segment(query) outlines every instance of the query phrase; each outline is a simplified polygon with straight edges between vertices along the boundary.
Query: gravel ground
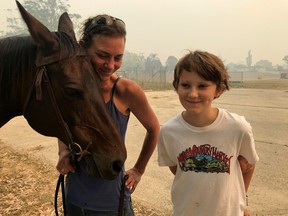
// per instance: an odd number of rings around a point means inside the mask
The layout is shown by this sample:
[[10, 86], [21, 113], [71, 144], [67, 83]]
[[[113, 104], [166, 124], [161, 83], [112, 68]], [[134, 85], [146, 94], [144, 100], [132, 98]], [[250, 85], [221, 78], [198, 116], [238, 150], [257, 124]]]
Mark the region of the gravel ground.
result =
[[[246, 83], [233, 89], [216, 100], [214, 104], [245, 116], [252, 126], [256, 143], [256, 148], [260, 158], [253, 177], [249, 191], [249, 207], [252, 216], [288, 215], [288, 178], [287, 165], [288, 143], [287, 139], [288, 123], [288, 80], [260, 80], [255, 82]], [[58, 174], [55, 168], [57, 160], [57, 150], [56, 139], [42, 136], [37, 133], [30, 128], [23, 117], [16, 117], [0, 129], [0, 215], [30, 215], [54, 215], [53, 209], [54, 193]], [[157, 155], [155, 150], [140, 183], [132, 196], [136, 216], [170, 215], [172, 207], [170, 199], [170, 189], [173, 177], [167, 168], [160, 168], [157, 164]], [[148, 99], [162, 124], [177, 113], [181, 112], [182, 108], [174, 91], [145, 91]], [[133, 166], [139, 154], [145, 132], [135, 118], [131, 116], [126, 138], [128, 157], [126, 163], [126, 169]]]

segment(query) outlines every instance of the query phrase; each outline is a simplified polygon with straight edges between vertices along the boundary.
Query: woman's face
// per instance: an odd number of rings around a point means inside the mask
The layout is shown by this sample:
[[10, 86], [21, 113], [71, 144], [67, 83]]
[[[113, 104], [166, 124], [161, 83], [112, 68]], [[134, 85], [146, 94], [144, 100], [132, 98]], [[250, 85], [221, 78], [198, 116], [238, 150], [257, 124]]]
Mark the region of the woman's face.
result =
[[95, 71], [96, 72], [100, 75], [101, 79], [102, 80], [110, 78], [111, 75], [121, 67], [124, 53], [125, 45], [125, 41], [124, 37], [115, 37], [100, 35], [95, 35], [92, 39], [92, 43], [90, 47], [88, 47], [88, 53], [92, 55], [92, 64]]

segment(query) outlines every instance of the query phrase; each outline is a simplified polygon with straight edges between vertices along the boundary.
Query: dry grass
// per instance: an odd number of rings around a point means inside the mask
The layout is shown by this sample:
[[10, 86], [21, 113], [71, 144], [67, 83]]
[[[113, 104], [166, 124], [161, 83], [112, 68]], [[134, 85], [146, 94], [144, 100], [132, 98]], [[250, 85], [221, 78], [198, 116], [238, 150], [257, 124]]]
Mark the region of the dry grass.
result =
[[0, 215], [20, 215], [24, 216], [37, 215], [53, 215], [53, 193], [56, 183], [57, 175], [54, 168], [50, 165], [29, 157], [27, 154], [20, 154], [15, 152], [11, 149], [1, 144], [0, 149], [1, 152], [0, 159]]
[[[43, 162], [27, 154], [21, 154], [4, 145], [0, 141], [0, 216], [12, 215], [15, 216], [27, 216], [40, 215], [42, 216], [55, 215], [54, 210], [54, 193], [58, 177], [56, 170], [52, 165]], [[135, 215], [142, 216], [160, 216], [155, 209], [150, 209], [143, 206], [136, 202], [133, 203]], [[62, 211], [62, 207], [60, 207], [62, 203], [60, 199], [60, 194], [59, 192], [58, 206], [60, 214]]]

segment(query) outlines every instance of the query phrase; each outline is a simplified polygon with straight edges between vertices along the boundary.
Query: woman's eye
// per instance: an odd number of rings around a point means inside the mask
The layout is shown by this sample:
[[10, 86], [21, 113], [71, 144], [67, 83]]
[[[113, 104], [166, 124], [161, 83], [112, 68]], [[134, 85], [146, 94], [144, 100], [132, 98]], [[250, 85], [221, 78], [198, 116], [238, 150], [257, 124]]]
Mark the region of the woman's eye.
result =
[[72, 88], [68, 88], [68, 87], [64, 89], [64, 93], [65, 92], [67, 96], [74, 98], [81, 98], [82, 95], [80, 91], [76, 89]]
[[122, 60], [122, 56], [120, 57], [115, 57], [115, 61], [118, 62]]
[[109, 56], [105, 54], [99, 53], [95, 53], [96, 55], [97, 56], [102, 59], [109, 58]]

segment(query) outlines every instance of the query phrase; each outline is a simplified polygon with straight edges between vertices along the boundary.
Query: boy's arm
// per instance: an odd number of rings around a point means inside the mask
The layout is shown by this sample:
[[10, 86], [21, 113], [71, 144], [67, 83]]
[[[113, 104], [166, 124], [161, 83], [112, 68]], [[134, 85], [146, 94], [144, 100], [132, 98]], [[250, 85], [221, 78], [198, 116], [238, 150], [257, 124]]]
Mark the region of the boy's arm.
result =
[[242, 156], [241, 155], [238, 157], [238, 161], [239, 161], [242, 173], [245, 186], [245, 190], [247, 194], [248, 190], [254, 171], [255, 167], [255, 164], [249, 164], [247, 160]]
[[177, 167], [178, 166], [169, 166], [170, 171], [175, 175], [176, 175]]
[[[247, 196], [248, 189], [255, 169], [255, 164], [249, 164], [247, 160], [243, 156], [239, 155], [241, 156], [238, 156], [238, 161], [239, 161], [242, 173], [245, 187], [246, 195]], [[244, 216], [248, 216], [250, 215], [248, 209], [246, 208], [244, 212]], [[248, 197], [245, 198], [248, 199]], [[248, 206], [248, 203], [247, 204]]]

